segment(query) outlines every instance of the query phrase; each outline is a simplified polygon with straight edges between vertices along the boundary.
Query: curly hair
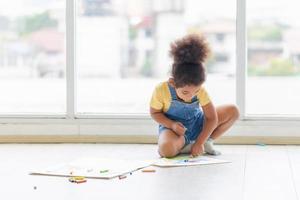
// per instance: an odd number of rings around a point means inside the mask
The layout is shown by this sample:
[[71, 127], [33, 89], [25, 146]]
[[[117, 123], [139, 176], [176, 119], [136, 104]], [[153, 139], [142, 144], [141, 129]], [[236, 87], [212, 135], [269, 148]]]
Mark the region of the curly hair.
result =
[[205, 71], [203, 64], [207, 58], [210, 52], [209, 46], [205, 39], [199, 35], [195, 34], [191, 34], [177, 40], [170, 45], [170, 55], [173, 59], [172, 71], [172, 75], [175, 83], [175, 87], [179, 88], [188, 85], [198, 85], [202, 84], [205, 80], [206, 76]]

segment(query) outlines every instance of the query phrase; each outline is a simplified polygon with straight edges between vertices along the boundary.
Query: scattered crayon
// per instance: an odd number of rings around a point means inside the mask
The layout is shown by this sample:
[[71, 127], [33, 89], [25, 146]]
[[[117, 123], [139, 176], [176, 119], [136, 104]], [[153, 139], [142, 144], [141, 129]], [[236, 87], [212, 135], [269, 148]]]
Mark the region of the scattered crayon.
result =
[[79, 176], [77, 177], [73, 177], [69, 178], [69, 181], [73, 183], [83, 183], [87, 181], [86, 179], [85, 181], [85, 177], [81, 177]]
[[143, 169], [142, 172], [156, 172], [156, 170], [154, 169]]
[[76, 177], [72, 177], [76, 180], [84, 180], [86, 178], [82, 176], [74, 176]]
[[100, 173], [105, 173], [109, 172], [109, 170], [100, 170]]
[[69, 178], [69, 182], [75, 182], [75, 179], [73, 178]]
[[76, 180], [75, 182], [78, 184], [83, 183], [88, 181], [86, 180]]
[[124, 179], [128, 177], [124, 175], [123, 175], [121, 175], [120, 174], [119, 179]]
[[255, 144], [259, 145], [257, 146], [266, 146], [266, 144], [259, 142]]

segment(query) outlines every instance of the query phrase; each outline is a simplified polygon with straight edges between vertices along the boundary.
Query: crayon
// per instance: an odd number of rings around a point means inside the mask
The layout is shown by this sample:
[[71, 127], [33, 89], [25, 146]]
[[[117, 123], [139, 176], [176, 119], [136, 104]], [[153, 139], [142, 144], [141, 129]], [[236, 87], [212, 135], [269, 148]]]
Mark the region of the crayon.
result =
[[75, 180], [75, 181], [77, 184], [87, 182], [87, 180]]
[[74, 176], [76, 177], [72, 177], [76, 180], [84, 180], [86, 178], [82, 176]]
[[121, 175], [120, 174], [119, 179], [124, 179], [128, 177], [124, 175], [123, 175]]
[[75, 182], [75, 179], [72, 177], [68, 179], [70, 182]]
[[84, 177], [72, 177], [68, 179], [70, 180], [69, 181], [73, 183], [83, 183], [87, 181], [87, 180], [84, 179]]
[[142, 172], [156, 172], [156, 170], [154, 169], [143, 169]]

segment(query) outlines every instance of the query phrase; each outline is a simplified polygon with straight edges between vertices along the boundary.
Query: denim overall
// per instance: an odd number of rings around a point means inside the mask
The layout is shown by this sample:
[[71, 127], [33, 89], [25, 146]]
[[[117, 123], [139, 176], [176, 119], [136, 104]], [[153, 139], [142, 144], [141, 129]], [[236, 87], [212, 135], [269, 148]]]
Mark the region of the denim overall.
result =
[[[184, 136], [185, 138], [185, 145], [187, 145], [195, 141], [200, 133], [203, 127], [204, 121], [204, 115], [202, 109], [199, 105], [199, 102], [196, 95], [193, 97], [191, 103], [187, 103], [180, 101], [177, 97], [176, 93], [175, 88], [171, 86], [168, 84], [172, 99], [170, 106], [168, 110], [165, 114], [168, 118], [174, 121], [181, 122], [187, 129]], [[162, 125], [159, 125], [159, 133], [162, 133], [163, 130], [168, 129]]]

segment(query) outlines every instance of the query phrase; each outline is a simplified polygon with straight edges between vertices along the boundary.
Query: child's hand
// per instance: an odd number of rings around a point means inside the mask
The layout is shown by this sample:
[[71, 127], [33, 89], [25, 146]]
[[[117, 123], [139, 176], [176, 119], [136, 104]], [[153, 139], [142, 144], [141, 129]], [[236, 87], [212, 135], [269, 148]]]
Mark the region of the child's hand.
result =
[[171, 127], [171, 128], [177, 135], [182, 136], [184, 135], [186, 130], [187, 130], [182, 123], [178, 122], [174, 122]]
[[191, 157], [196, 157], [201, 155], [204, 154], [204, 145], [202, 144], [195, 143], [192, 145], [191, 152]]

